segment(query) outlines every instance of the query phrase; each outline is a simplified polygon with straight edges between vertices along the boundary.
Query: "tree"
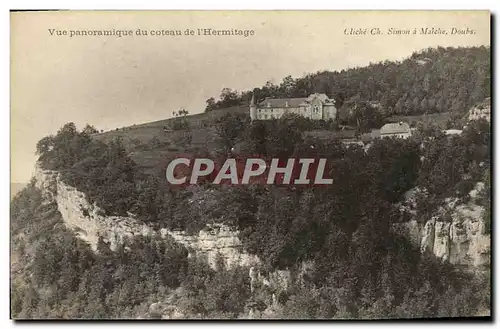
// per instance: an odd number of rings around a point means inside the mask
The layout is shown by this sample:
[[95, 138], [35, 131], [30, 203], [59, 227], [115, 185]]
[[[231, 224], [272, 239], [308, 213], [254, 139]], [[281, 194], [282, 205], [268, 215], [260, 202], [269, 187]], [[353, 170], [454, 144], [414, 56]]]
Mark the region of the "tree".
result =
[[36, 154], [38, 155], [42, 155], [51, 150], [54, 146], [54, 136], [46, 136], [37, 142], [36, 147]]
[[82, 133], [89, 135], [95, 134], [99, 132], [94, 126], [87, 124], [82, 131]]
[[295, 87], [295, 81], [290, 75], [286, 77], [285, 77], [279, 87], [280, 93], [281, 93], [281, 97], [292, 97], [292, 94]]
[[301, 132], [295, 121], [291, 120], [286, 117], [282, 117], [280, 119], [269, 122], [270, 126], [266, 140], [266, 155], [273, 157], [284, 158], [289, 157], [293, 153], [295, 146], [301, 143], [303, 139]]
[[228, 107], [232, 106], [239, 105], [240, 101], [240, 97], [239, 93], [235, 90], [233, 90], [230, 88], [223, 88], [220, 95], [220, 100], [219, 102], [221, 107]]
[[59, 130], [57, 135], [73, 135], [77, 134], [77, 130], [75, 124], [72, 122], [68, 122], [70, 123], [67, 123]]
[[19, 317], [22, 318], [31, 318], [35, 313], [40, 300], [40, 297], [37, 291], [36, 291], [31, 283], [29, 283], [29, 284], [24, 295], [24, 298], [22, 308], [22, 312], [20, 312]]
[[413, 99], [412, 106], [412, 112], [415, 113], [422, 113], [421, 109], [419, 108], [420, 102], [418, 97], [416, 95]]
[[244, 140], [247, 146], [249, 154], [262, 155], [266, 155], [267, 150], [266, 149], [266, 140], [268, 132], [266, 123], [259, 121], [253, 121], [244, 132]]
[[429, 107], [428, 103], [427, 98], [423, 98], [420, 103], [420, 109], [421, 113], [427, 113], [427, 112], [429, 108]]
[[209, 97], [211, 98], [207, 99], [206, 104], [205, 112], [209, 112], [215, 109], [217, 109], [217, 105], [215, 100], [214, 97]]
[[484, 207], [482, 218], [485, 228], [486, 233], [491, 233], [491, 221], [492, 217], [491, 208], [491, 185], [490, 170], [486, 170], [484, 177], [484, 188], [480, 194], [481, 200], [480, 202]]
[[404, 98], [402, 97], [400, 97], [397, 102], [394, 109], [395, 114], [402, 114], [404, 112], [405, 102]]
[[224, 150], [224, 153], [227, 154], [231, 149], [233, 147], [236, 140], [242, 133], [244, 129], [244, 125], [241, 117], [230, 113], [228, 113], [216, 120], [215, 128], [219, 139], [220, 144]]
[[189, 113], [188, 111], [183, 108], [182, 108], [177, 111], [173, 111], [173, 118], [171, 122], [171, 127], [173, 130], [177, 130], [188, 129], [189, 127], [189, 123], [186, 117]]

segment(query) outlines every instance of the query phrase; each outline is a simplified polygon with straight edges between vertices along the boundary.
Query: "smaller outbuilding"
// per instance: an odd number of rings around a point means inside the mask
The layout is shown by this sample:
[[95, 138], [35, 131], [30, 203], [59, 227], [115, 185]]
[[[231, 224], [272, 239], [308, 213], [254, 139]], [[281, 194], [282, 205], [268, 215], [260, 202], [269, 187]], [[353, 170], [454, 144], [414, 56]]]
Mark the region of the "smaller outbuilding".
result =
[[392, 137], [401, 138], [405, 139], [410, 137], [411, 135], [411, 129], [409, 125], [407, 123], [403, 122], [398, 122], [400, 123], [389, 123], [384, 125], [380, 130], [380, 137], [383, 138], [390, 138]]

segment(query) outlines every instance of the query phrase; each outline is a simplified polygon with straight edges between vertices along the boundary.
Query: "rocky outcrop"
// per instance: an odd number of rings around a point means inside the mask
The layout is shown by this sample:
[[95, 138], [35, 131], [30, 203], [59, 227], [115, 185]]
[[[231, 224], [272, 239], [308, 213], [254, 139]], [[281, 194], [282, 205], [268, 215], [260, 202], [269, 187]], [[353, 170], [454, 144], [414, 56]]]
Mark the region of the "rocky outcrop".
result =
[[436, 221], [434, 229], [435, 232], [434, 243], [432, 251], [434, 255], [446, 261], [449, 259], [450, 241], [450, 236], [449, 234], [450, 222]]
[[149, 235], [158, 234], [164, 237], [169, 236], [189, 250], [191, 255], [205, 257], [212, 268], [216, 269], [218, 259], [222, 259], [228, 269], [234, 266], [255, 266], [260, 264], [258, 257], [245, 252], [237, 232], [222, 224], [209, 225], [196, 235], [190, 235], [182, 231], [173, 231], [165, 229], [155, 232], [151, 227], [136, 220], [132, 213], [127, 216], [106, 216], [103, 210], [96, 205], [89, 203], [84, 193], [65, 183], [61, 179], [60, 174], [54, 171], [46, 170], [37, 165], [35, 169], [36, 186], [41, 189], [45, 199], [51, 202], [56, 202], [60, 213], [66, 226], [71, 229], [83, 240], [89, 243], [95, 251], [100, 236], [113, 249], [127, 237], [132, 237], [138, 235]]
[[433, 252], [434, 248], [435, 234], [435, 218], [430, 219], [432, 220], [427, 221], [425, 225], [424, 226], [421, 241], [420, 249], [422, 253], [427, 252]]
[[205, 256], [210, 266], [216, 270], [218, 259], [223, 259], [226, 268], [232, 268], [236, 266], [256, 266], [262, 264], [259, 258], [244, 251], [242, 243], [238, 236], [239, 232], [231, 229], [225, 225], [221, 224], [212, 224], [207, 226], [196, 235], [190, 235], [182, 231], [171, 231], [164, 229], [160, 230], [163, 236], [167, 234], [174, 238], [174, 240], [188, 248], [193, 254]]
[[450, 239], [453, 243], [450, 245], [449, 254], [449, 261], [454, 264], [471, 265], [477, 266], [490, 264], [491, 235], [486, 230], [485, 224], [481, 219], [481, 215], [484, 210], [481, 206], [462, 205], [457, 208], [450, 227]]
[[484, 183], [478, 183], [474, 189], [469, 194], [471, 199], [468, 203], [457, 205], [457, 200], [449, 199], [446, 206], [440, 209], [438, 214], [423, 224], [419, 224], [415, 219], [393, 225], [393, 231], [398, 234], [408, 237], [413, 244], [419, 247], [422, 253], [429, 252], [433, 254], [437, 257], [456, 265], [473, 266], [482, 266], [490, 264], [490, 251], [491, 237], [482, 219], [482, 215], [484, 208], [476, 204], [475, 201], [484, 187]]
[[152, 230], [147, 226], [137, 222], [132, 217], [112, 216], [105, 216], [103, 211], [98, 207], [88, 202], [84, 193], [79, 191], [75, 188], [64, 183], [60, 178], [60, 174], [56, 172], [48, 170], [44, 170], [37, 165], [35, 172], [35, 177], [36, 181], [35, 186], [42, 190], [45, 200], [56, 202], [58, 209], [61, 214], [64, 224], [71, 229], [83, 240], [89, 243], [92, 248], [96, 249], [99, 237], [102, 237], [104, 241], [110, 243], [113, 250], [117, 243], [123, 240], [127, 236], [131, 237], [140, 234], [151, 234]]

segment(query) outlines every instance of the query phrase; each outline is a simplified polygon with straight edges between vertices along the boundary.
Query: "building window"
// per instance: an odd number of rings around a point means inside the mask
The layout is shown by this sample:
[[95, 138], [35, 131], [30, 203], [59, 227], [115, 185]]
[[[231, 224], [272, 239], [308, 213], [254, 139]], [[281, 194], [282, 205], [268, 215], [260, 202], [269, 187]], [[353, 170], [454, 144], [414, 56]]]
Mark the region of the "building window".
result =
[[268, 109], [271, 105], [270, 102], [268, 102], [267, 105]]

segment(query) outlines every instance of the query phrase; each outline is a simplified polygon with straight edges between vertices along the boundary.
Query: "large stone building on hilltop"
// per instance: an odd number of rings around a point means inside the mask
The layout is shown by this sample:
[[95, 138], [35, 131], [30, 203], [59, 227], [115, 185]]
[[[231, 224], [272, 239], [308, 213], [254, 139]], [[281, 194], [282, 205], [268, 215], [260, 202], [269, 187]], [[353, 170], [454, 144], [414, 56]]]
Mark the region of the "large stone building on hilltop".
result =
[[334, 104], [334, 100], [329, 99], [327, 95], [315, 93], [306, 98], [281, 98], [283, 99], [267, 98], [256, 105], [254, 97], [253, 95], [250, 106], [250, 116], [252, 120], [268, 120], [280, 118], [287, 113], [293, 113], [314, 120], [335, 120], [337, 115], [337, 110]]

